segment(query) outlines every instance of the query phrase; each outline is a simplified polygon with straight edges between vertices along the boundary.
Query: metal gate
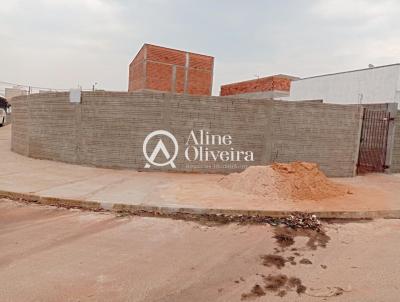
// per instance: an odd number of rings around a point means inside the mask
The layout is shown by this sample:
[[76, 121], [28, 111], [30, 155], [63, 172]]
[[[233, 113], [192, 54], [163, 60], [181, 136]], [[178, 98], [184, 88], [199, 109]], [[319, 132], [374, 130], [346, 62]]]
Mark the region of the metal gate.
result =
[[361, 137], [359, 155], [357, 167], [357, 173], [361, 174], [373, 172], [383, 172], [387, 168], [386, 163], [386, 159], [388, 139], [388, 135], [390, 120], [390, 113], [387, 111], [376, 111], [365, 108], [363, 117]]

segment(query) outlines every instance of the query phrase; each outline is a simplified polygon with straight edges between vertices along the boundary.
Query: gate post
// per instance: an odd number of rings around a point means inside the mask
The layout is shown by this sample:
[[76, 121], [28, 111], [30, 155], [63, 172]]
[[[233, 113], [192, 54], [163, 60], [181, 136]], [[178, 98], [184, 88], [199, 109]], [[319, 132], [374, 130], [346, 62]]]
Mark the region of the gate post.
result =
[[358, 165], [360, 153], [361, 141], [362, 135], [362, 131], [364, 115], [366, 109], [362, 106], [358, 106], [359, 110], [359, 114], [358, 116], [359, 120], [359, 124], [357, 140], [356, 145], [356, 151], [354, 155], [354, 163], [353, 176], [355, 176], [357, 175]]
[[[387, 148], [386, 159], [385, 165], [388, 167], [385, 171], [386, 173], [390, 173], [391, 171], [392, 158], [394, 145], [395, 134], [396, 128], [395, 130], [396, 123], [395, 119], [397, 115], [397, 110], [398, 104], [396, 103], [388, 103], [387, 106], [387, 110], [390, 114], [390, 118], [388, 132]], [[397, 129], [397, 131], [400, 131], [400, 129]]]

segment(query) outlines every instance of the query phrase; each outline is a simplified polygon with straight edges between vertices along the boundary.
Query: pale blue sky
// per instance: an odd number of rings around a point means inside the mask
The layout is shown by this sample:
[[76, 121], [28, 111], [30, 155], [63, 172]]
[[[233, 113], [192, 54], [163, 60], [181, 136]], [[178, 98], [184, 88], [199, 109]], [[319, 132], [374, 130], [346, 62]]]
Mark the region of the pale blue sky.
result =
[[288, 74], [302, 77], [366, 67], [370, 63], [378, 65], [400, 62], [400, 1], [339, 0], [255, 1], [217, 0], [188, 1], [174, 0], [111, 1], [103, 0], [1, 0], [0, 5], [0, 81], [4, 81], [56, 88], [70, 88], [80, 84], [85, 88], [90, 88], [93, 82], [98, 82], [101, 89], [127, 90], [128, 64], [144, 42], [207, 54], [215, 57], [214, 83], [213, 93], [217, 95], [221, 84], [280, 73]]

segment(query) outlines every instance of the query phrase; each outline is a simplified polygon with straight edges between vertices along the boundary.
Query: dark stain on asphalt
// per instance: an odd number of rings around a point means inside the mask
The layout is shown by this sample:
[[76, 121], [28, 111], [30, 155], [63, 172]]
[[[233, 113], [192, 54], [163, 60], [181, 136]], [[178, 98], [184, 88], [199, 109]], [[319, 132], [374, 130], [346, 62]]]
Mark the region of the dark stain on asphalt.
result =
[[264, 255], [261, 257], [263, 261], [263, 265], [269, 267], [274, 266], [279, 269], [280, 269], [286, 265], [284, 264], [288, 261], [286, 259], [281, 256], [277, 255], [273, 255], [269, 254], [270, 255]]
[[[304, 255], [298, 252], [298, 247], [293, 247], [296, 237], [304, 237], [308, 239], [305, 246], [301, 248], [302, 251], [307, 250], [316, 250], [319, 248], [326, 248], [330, 238], [324, 231], [322, 228], [314, 229], [294, 228], [287, 226], [274, 228], [274, 238], [278, 246], [274, 248], [274, 252], [271, 254], [261, 255], [262, 265], [269, 267], [273, 267], [280, 270], [288, 263], [292, 265], [297, 265], [296, 258]], [[307, 288], [302, 282], [300, 278], [294, 276], [290, 277], [284, 274], [270, 274], [267, 276], [263, 274], [256, 274], [262, 278], [264, 284], [260, 285], [261, 283], [254, 285], [250, 292], [242, 294], [242, 300], [253, 299], [261, 296], [265, 296], [268, 293], [272, 293], [279, 297], [284, 297], [290, 292], [295, 292], [299, 295], [306, 293]], [[306, 258], [302, 258], [298, 263], [307, 265], [311, 265], [312, 261]], [[290, 251], [292, 255], [284, 258], [285, 251]], [[326, 266], [321, 265], [322, 269], [326, 269]]]
[[290, 246], [294, 244], [294, 240], [293, 236], [290, 235], [283, 232], [281, 233], [275, 233], [274, 237], [276, 240], [276, 241], [281, 248], [285, 248]]
[[304, 229], [300, 228], [296, 229], [287, 227], [278, 227], [274, 229], [274, 237], [278, 245], [283, 249], [287, 248], [295, 243], [295, 237], [304, 237], [308, 238], [306, 246], [308, 249], [315, 250], [320, 247], [325, 248], [330, 239], [330, 238], [325, 232], [308, 229]]
[[308, 260], [310, 259], [304, 258], [300, 260], [299, 263], [302, 264], [307, 264], [308, 265], [312, 264], [312, 261]]
[[291, 256], [287, 258], [287, 261], [292, 265], [296, 265], [297, 263], [295, 261], [295, 257], [293, 256]]
[[288, 293], [284, 290], [280, 290], [277, 295], [277, 296], [282, 297], [283, 297]]
[[263, 274], [258, 274], [256, 275], [261, 276], [264, 284], [263, 285], [257, 284], [254, 285], [250, 292], [242, 294], [241, 299], [244, 300], [253, 299], [257, 298], [261, 296], [265, 296], [268, 292], [276, 294], [276, 296], [281, 297], [286, 296], [288, 292], [295, 292], [300, 295], [304, 293], [307, 288], [303, 285], [301, 280], [296, 277], [289, 277], [284, 274], [269, 274], [267, 277]]
[[286, 263], [290, 263], [292, 265], [296, 265], [295, 257], [292, 256], [285, 258], [279, 255], [273, 254], [274, 255], [270, 254], [266, 255], [260, 256], [263, 261], [263, 265], [269, 267], [275, 267], [278, 269], [280, 269], [285, 266]]
[[288, 278], [286, 275], [282, 274], [277, 274], [279, 275], [270, 275], [266, 277], [264, 277], [265, 287], [265, 289], [269, 291], [276, 292], [286, 285]]
[[302, 284], [302, 282], [299, 278], [295, 277], [291, 277], [288, 281], [288, 286], [293, 289], [296, 289], [296, 292], [299, 294], [301, 294], [305, 292], [306, 291], [306, 287]]
[[266, 277], [262, 278], [264, 279], [265, 287], [264, 285], [265, 290], [272, 292], [277, 292], [277, 296], [284, 297], [282, 296], [286, 295], [288, 291], [295, 291], [299, 294], [305, 293], [306, 289], [306, 288], [302, 283], [300, 279], [296, 277], [292, 277], [288, 278], [286, 275], [282, 274], [277, 274], [279, 275], [270, 275]]
[[266, 293], [263, 289], [259, 284], [255, 284], [249, 293], [246, 293], [242, 294], [241, 299], [241, 300], [245, 300], [255, 298], [266, 295]]

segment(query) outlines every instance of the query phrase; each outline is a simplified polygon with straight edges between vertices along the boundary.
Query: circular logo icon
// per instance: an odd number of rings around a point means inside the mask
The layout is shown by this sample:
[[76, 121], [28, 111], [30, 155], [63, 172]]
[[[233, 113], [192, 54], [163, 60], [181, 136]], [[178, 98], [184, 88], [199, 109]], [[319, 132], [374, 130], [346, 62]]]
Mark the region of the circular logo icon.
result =
[[[148, 163], [145, 164], [145, 168], [150, 168], [150, 165], [159, 166], [159, 167], [164, 166], [170, 165], [172, 168], [176, 168], [174, 161], [178, 154], [178, 143], [175, 137], [169, 132], [165, 130], [158, 130], [152, 132], [148, 134], [144, 141], [143, 146], [143, 153]], [[148, 153], [147, 146], [150, 140], [156, 136], [163, 136], [171, 140], [172, 140], [174, 147], [174, 151], [172, 156], [166, 147], [162, 139], [160, 137], [155, 147], [149, 157]], [[160, 152], [162, 152], [166, 160], [166, 162], [161, 163], [155, 162], [155, 159]]]

